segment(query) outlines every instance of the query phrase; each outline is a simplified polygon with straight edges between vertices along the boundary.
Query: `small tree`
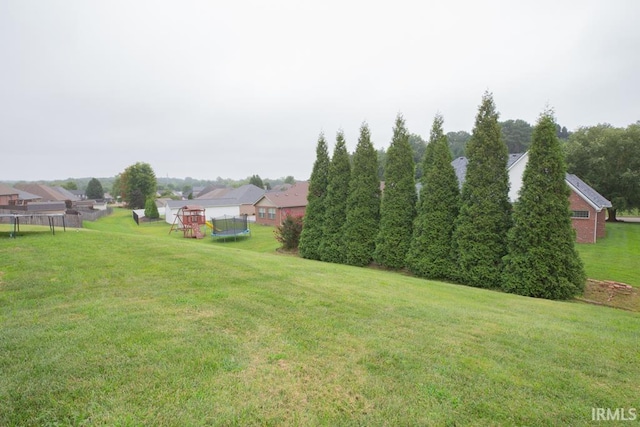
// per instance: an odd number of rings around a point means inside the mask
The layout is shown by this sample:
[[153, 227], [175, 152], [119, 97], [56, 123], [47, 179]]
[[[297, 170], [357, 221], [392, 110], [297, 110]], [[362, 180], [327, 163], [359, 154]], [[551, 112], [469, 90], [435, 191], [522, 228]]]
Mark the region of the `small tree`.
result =
[[452, 243], [452, 237], [454, 229], [454, 223], [459, 211], [459, 187], [455, 172], [451, 162], [451, 156], [447, 139], [442, 130], [443, 118], [437, 114], [434, 120], [429, 141], [423, 161], [423, 171], [422, 184], [410, 249], [407, 258], [407, 265], [412, 272], [419, 276], [434, 279], [450, 279], [455, 278], [455, 260]]
[[319, 136], [316, 149], [316, 158], [310, 179], [307, 200], [307, 206], [304, 221], [304, 227], [301, 233], [299, 252], [302, 257], [310, 259], [320, 260], [320, 247], [322, 236], [326, 194], [328, 182], [328, 171], [330, 161], [326, 141], [322, 132]]
[[412, 226], [415, 215], [417, 197], [415, 185], [415, 167], [412, 148], [409, 143], [408, 133], [402, 115], [398, 114], [395, 123], [392, 142], [387, 152], [387, 158], [384, 172], [385, 184], [381, 200], [380, 215], [380, 223], [374, 255], [374, 260], [381, 265], [391, 268], [399, 269], [404, 267], [412, 236]]
[[157, 206], [155, 202], [155, 199], [149, 197], [146, 201], [145, 206], [145, 217], [149, 218], [150, 219], [158, 219], [159, 217], [159, 212]]
[[504, 258], [505, 264], [503, 286], [503, 290], [527, 296], [554, 299], [569, 299], [583, 290], [586, 279], [582, 263], [574, 246], [575, 234], [571, 223], [569, 207], [569, 189], [565, 181], [566, 168], [562, 149], [556, 134], [556, 126], [552, 113], [548, 111], [543, 113], [534, 129], [532, 144], [529, 151], [529, 159], [525, 169], [519, 198], [514, 207], [513, 218], [514, 224], [508, 235], [508, 255]]
[[502, 275], [502, 259], [507, 253], [506, 235], [511, 223], [510, 215], [511, 207], [508, 195], [509, 187], [507, 165], [508, 153], [506, 145], [503, 140], [498, 122], [498, 114], [491, 94], [486, 91], [478, 111], [472, 136], [467, 145], [466, 150], [468, 161], [467, 171], [461, 194], [461, 206], [459, 215], [455, 225], [454, 240], [457, 253], [459, 280], [466, 284], [478, 287], [500, 288]]
[[344, 230], [345, 230], [347, 201], [349, 190], [349, 183], [351, 175], [349, 155], [347, 151], [343, 131], [338, 131], [333, 154], [329, 167], [327, 192], [325, 202], [325, 212], [323, 222], [323, 229], [320, 250], [321, 260], [336, 263], [344, 263], [346, 254]]
[[370, 132], [367, 124], [363, 123], [360, 129], [360, 137], [353, 158], [353, 166], [347, 202], [347, 212], [345, 230], [346, 242], [346, 263], [351, 265], [362, 266], [368, 265], [372, 261], [375, 248], [375, 238], [378, 233], [380, 201], [380, 183], [378, 176], [377, 153], [370, 139]]
[[276, 240], [282, 244], [282, 248], [286, 250], [294, 250], [298, 249], [303, 226], [303, 217], [299, 216], [294, 216], [287, 214], [281, 225], [277, 226], [274, 232]]
[[100, 181], [93, 177], [89, 182], [85, 191], [85, 194], [88, 199], [96, 200], [97, 199], [104, 199], [104, 191]]

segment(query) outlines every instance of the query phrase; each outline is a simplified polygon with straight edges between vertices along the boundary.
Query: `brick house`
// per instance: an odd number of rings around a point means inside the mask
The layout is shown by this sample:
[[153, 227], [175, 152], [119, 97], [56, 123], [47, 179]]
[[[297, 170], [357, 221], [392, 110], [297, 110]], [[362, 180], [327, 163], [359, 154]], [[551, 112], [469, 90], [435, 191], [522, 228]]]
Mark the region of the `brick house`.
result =
[[309, 182], [299, 182], [284, 191], [267, 192], [255, 204], [256, 223], [259, 224], [277, 226], [281, 224], [287, 215], [300, 216], [304, 216], [307, 204], [307, 198], [309, 186]]
[[[576, 243], [596, 243], [597, 238], [605, 237], [606, 208], [611, 207], [611, 202], [576, 176], [566, 173], [565, 180], [571, 191], [569, 199], [572, 216], [572, 225], [576, 233]], [[511, 202], [517, 200], [522, 184], [523, 175], [528, 159], [528, 153], [509, 154], [507, 165], [510, 186], [509, 195]], [[464, 180], [468, 161], [466, 157], [460, 157], [451, 161], [461, 186]]]
[[605, 237], [606, 233], [605, 227], [606, 221], [606, 209], [612, 206], [611, 202], [605, 198], [575, 175], [567, 174], [565, 180], [571, 190], [570, 199], [570, 208], [572, 212], [572, 223], [573, 227], [576, 231], [576, 241], [579, 243], [596, 243], [597, 239]]
[[17, 190], [8, 186], [4, 184], [0, 183], [0, 205], [13, 205], [17, 203], [19, 194]]

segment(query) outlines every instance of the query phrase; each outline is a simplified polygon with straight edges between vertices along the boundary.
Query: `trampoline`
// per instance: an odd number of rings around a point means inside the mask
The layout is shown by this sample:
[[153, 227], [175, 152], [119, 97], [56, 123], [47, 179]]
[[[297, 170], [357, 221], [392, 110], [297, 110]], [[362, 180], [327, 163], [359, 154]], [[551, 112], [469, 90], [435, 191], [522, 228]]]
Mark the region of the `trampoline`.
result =
[[235, 241], [239, 237], [245, 236], [249, 237], [251, 233], [248, 224], [247, 215], [235, 216], [225, 216], [215, 218], [211, 218], [210, 223], [206, 225], [212, 228], [211, 236], [215, 239], [219, 239], [234, 238]]

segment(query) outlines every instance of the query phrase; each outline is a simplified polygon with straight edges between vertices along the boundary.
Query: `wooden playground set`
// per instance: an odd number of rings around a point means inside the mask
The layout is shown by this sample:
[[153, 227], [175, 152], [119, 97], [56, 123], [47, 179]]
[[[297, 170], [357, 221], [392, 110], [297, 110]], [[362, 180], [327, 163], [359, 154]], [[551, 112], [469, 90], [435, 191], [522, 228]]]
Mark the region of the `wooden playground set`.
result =
[[169, 233], [176, 231], [182, 231], [185, 238], [192, 238], [201, 239], [205, 237], [203, 227], [210, 229], [210, 234], [212, 238], [221, 238], [223, 239], [232, 238], [236, 239], [241, 236], [250, 236], [250, 230], [247, 215], [235, 216], [226, 216], [215, 218], [211, 218], [207, 222], [205, 209], [200, 206], [192, 205], [186, 205], [179, 209], [173, 223]]

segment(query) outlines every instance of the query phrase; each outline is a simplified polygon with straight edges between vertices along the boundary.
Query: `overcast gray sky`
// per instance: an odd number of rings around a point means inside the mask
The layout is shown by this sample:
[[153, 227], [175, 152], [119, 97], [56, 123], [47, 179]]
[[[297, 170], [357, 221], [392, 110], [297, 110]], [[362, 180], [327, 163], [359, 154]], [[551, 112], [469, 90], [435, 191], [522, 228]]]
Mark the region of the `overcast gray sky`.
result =
[[640, 1], [383, 1], [262, 1], [0, 0], [0, 180], [35, 180], [114, 176], [136, 161], [149, 162], [158, 177], [243, 178], [256, 173], [263, 178], [293, 177], [307, 180], [312, 169], [318, 135], [323, 130], [332, 149], [338, 128], [344, 130], [350, 152], [355, 148], [361, 122], [368, 121], [376, 148], [388, 147], [396, 114], [402, 112], [410, 132], [427, 137], [435, 113], [444, 114], [445, 131], [470, 130], [484, 90], [491, 90], [502, 120], [521, 118], [533, 124], [547, 104], [555, 110], [558, 122], [570, 129], [605, 122], [624, 127], [640, 119]]

